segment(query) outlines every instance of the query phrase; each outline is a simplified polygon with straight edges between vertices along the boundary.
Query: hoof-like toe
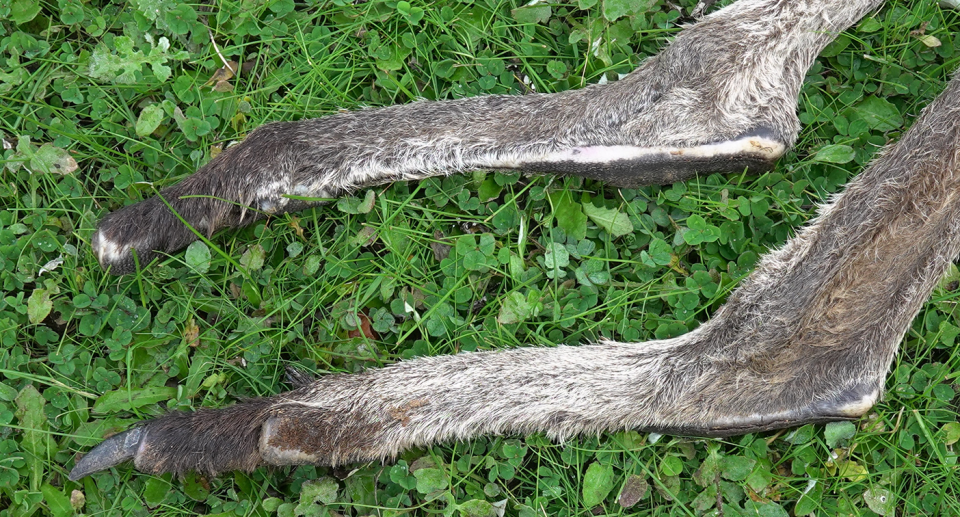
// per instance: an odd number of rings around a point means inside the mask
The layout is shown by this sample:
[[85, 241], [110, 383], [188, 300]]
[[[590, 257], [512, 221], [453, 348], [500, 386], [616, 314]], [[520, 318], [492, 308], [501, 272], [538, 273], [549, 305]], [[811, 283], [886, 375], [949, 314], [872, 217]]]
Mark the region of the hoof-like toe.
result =
[[[142, 265], [149, 263], [156, 255], [152, 250], [148, 250], [149, 246], [144, 246], [142, 241], [120, 241], [112, 239], [102, 223], [91, 239], [91, 246], [100, 265], [114, 275], [121, 275], [130, 273], [134, 271], [138, 262]], [[136, 252], [136, 258], [133, 257]]]
[[91, 239], [91, 246], [101, 266], [117, 276], [134, 272], [138, 266], [145, 267], [157, 257], [159, 252], [171, 253], [181, 249], [197, 238], [193, 230], [206, 231], [209, 208], [194, 198], [179, 199], [171, 196], [172, 204], [184, 220], [191, 222], [192, 228], [184, 224], [160, 197], [156, 196], [108, 214], [99, 224]]
[[137, 427], [112, 436], [103, 441], [78, 461], [67, 477], [72, 481], [76, 481], [90, 474], [107, 469], [127, 461], [134, 459], [142, 441], [146, 433], [143, 427]]

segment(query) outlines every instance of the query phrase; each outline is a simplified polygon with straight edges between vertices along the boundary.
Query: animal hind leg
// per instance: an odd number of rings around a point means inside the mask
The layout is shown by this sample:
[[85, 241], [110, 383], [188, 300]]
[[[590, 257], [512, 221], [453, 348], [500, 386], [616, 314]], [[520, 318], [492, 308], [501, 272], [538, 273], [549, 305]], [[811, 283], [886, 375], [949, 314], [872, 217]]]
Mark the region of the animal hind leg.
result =
[[71, 480], [129, 459], [146, 472], [199, 470], [210, 473], [265, 464], [335, 464], [392, 457], [405, 448], [488, 434], [544, 432], [553, 437], [629, 428], [689, 435], [723, 436], [861, 416], [879, 399], [889, 366], [910, 324], [960, 248], [960, 75], [894, 146], [858, 177], [815, 220], [782, 248], [764, 256], [758, 266], [708, 323], [679, 338], [643, 343], [604, 342], [596, 345], [525, 348], [410, 360], [359, 374], [324, 376], [301, 388], [269, 398], [243, 402], [227, 409], [166, 415], [104, 442], [77, 463], [70, 475]]
[[91, 239], [100, 264], [119, 275], [134, 270], [133, 249], [143, 265], [159, 252], [174, 252], [196, 239], [194, 231], [209, 235], [218, 229], [248, 223], [265, 215], [300, 209], [310, 204], [297, 199], [330, 198], [364, 186], [479, 169], [506, 169], [579, 175], [626, 187], [679, 181], [699, 173], [768, 169], [795, 140], [798, 130], [796, 101], [804, 75], [819, 51], [841, 31], [880, 4], [883, 0], [740, 0], [680, 32], [673, 42], [627, 77], [613, 83], [550, 95], [488, 96], [441, 102], [426, 102], [347, 113], [293, 123], [276, 123], [263, 126], [189, 177], [156, 196], [106, 215]]

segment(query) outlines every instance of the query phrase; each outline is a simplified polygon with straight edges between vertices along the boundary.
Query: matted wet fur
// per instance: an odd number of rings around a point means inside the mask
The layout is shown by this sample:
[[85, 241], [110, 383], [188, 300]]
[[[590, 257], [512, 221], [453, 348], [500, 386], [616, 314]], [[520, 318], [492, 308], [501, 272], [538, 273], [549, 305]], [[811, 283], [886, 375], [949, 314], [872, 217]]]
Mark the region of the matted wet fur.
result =
[[107, 440], [79, 461], [69, 476], [74, 479], [132, 457], [137, 468], [148, 472], [216, 472], [265, 464], [342, 464], [350, 461], [390, 458], [405, 448], [486, 434], [543, 432], [554, 438], [625, 428], [706, 436], [723, 436], [823, 421], [855, 418], [867, 412], [881, 395], [885, 377], [903, 334], [960, 248], [960, 79], [954, 79], [904, 137], [850, 184], [817, 218], [780, 249], [763, 256], [756, 270], [730, 297], [712, 320], [680, 338], [642, 343], [607, 342], [577, 347], [528, 348], [417, 359], [353, 375], [329, 375], [274, 397], [242, 402], [230, 408], [164, 416]]

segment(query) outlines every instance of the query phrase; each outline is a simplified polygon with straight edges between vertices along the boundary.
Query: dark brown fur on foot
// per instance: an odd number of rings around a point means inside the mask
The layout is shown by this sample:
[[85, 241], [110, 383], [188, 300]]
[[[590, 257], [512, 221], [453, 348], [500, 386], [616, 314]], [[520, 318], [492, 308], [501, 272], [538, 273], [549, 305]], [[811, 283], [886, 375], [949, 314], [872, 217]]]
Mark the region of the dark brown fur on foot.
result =
[[[230, 407], [216, 410], [204, 409], [193, 412], [173, 412], [154, 420], [149, 421], [134, 429], [135, 434], [121, 433], [99, 445], [76, 463], [69, 476], [72, 481], [98, 471], [133, 458], [135, 468], [143, 472], [157, 474], [168, 472], [183, 474], [193, 471], [213, 476], [221, 472], [233, 470], [251, 471], [263, 464], [259, 450], [261, 428], [271, 413], [276, 402], [275, 398], [259, 398], [244, 401]], [[99, 449], [105, 446], [112, 451], [117, 436], [123, 441], [125, 450], [129, 455], [111, 453], [105, 456]], [[104, 459], [113, 457], [114, 462], [108, 465]]]

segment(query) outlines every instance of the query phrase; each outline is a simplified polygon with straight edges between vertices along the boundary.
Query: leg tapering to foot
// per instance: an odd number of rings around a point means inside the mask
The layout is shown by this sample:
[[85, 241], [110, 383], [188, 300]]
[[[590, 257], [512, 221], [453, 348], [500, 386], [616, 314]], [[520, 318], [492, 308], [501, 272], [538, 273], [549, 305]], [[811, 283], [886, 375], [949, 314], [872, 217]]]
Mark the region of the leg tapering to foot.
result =
[[480, 169], [503, 169], [578, 175], [625, 187], [676, 182], [702, 173], [768, 169], [795, 141], [799, 125], [795, 114], [800, 85], [815, 56], [844, 29], [881, 4], [883, 0], [741, 0], [684, 29], [668, 47], [619, 82], [560, 93], [517, 96], [489, 96], [441, 102], [417, 102], [406, 105], [347, 113], [294, 123], [269, 124], [257, 130], [184, 181], [161, 192], [160, 196], [121, 209], [103, 218], [91, 242], [101, 264], [117, 275], [133, 271], [132, 248], [143, 265], [155, 258], [155, 252], [174, 252], [195, 239], [195, 234], [179, 218], [203, 234], [250, 222], [266, 214], [302, 209], [308, 204], [290, 197], [329, 198], [365, 186]]

